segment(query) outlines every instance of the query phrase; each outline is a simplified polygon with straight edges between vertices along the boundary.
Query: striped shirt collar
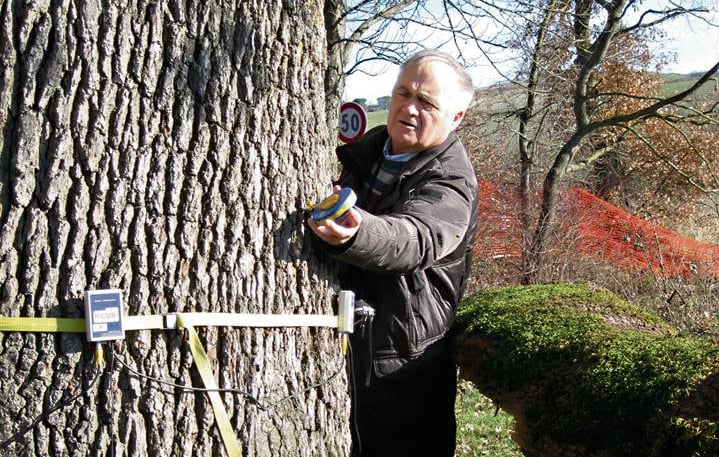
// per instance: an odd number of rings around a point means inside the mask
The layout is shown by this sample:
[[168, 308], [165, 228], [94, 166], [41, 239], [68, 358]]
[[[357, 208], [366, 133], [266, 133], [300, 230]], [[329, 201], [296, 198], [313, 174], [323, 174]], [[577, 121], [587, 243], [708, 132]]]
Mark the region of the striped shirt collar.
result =
[[383, 149], [384, 159], [395, 162], [407, 162], [413, 158], [417, 154], [412, 152], [397, 154], [391, 154], [391, 138], [388, 138], [386, 141]]

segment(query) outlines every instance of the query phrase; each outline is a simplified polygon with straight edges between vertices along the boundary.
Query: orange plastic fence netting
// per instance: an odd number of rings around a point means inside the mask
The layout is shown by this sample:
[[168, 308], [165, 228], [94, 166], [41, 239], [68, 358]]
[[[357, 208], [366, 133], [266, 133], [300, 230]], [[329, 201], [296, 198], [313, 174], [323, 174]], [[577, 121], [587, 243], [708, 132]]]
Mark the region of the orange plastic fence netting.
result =
[[487, 181], [479, 181], [477, 235], [473, 249], [475, 258], [483, 259], [490, 258], [517, 257], [521, 256], [521, 226], [519, 216], [519, 202], [515, 195]]
[[[684, 276], [695, 275], [719, 278], [719, 245], [694, 240], [630, 214], [582, 189], [572, 188], [561, 193], [558, 212], [562, 213], [557, 219], [563, 233], [572, 233], [575, 237], [571, 246], [562, 246], [573, 250], [575, 254], [599, 260], [622, 267], [653, 271], [664, 276]], [[521, 252], [521, 227], [519, 215], [519, 200], [516, 193], [487, 182], [480, 182], [478, 234], [474, 249], [476, 258], [520, 257]]]

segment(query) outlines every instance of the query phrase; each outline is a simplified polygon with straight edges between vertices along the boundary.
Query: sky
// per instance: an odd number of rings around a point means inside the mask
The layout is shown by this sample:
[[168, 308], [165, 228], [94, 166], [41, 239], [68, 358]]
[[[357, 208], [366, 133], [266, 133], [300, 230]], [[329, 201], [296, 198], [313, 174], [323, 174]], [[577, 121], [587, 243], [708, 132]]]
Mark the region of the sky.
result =
[[[676, 54], [676, 61], [667, 64], [663, 71], [671, 73], [687, 73], [705, 71], [719, 61], [719, 28], [713, 28], [704, 22], [694, 19], [679, 18], [665, 24], [666, 38], [656, 45], [659, 50]], [[398, 73], [397, 66], [386, 63], [381, 63], [366, 69], [375, 75], [369, 75], [358, 72], [347, 77], [344, 95], [345, 100], [353, 100], [359, 98], [365, 98], [371, 103], [375, 102], [377, 97], [389, 95]], [[469, 72], [473, 79], [475, 87], [484, 87], [502, 79], [487, 61], [483, 64], [468, 68]], [[713, 15], [713, 21], [719, 24], [719, 0], [709, 0], [717, 3], [716, 10]], [[667, 0], [650, 0], [654, 7], [661, 7], [666, 4]], [[432, 47], [431, 43], [427, 43], [426, 47]]]

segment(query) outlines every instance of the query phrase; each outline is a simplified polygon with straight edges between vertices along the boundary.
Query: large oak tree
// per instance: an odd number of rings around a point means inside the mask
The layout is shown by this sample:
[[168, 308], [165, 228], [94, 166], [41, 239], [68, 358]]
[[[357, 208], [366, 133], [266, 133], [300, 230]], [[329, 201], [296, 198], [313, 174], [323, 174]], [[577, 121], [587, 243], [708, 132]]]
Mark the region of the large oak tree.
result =
[[[333, 168], [331, 132], [327, 129], [324, 80], [328, 60], [322, 2], [173, 1], [4, 1], [0, 8], [0, 315], [82, 317], [85, 289], [121, 288], [128, 316], [186, 310], [261, 313], [332, 313], [333, 267], [313, 255], [304, 234], [302, 207], [326, 193]], [[181, 331], [129, 331], [123, 344], [105, 345], [114, 352], [104, 370], [96, 373], [84, 334], [0, 333], [0, 455], [208, 456], [225, 454], [206, 395], [147, 381], [119, 365], [120, 359], [139, 372], [184, 385], [202, 385]], [[208, 328], [199, 330], [220, 386], [247, 392], [261, 401], [260, 406], [237, 392], [221, 394], [245, 455], [330, 456], [349, 452], [348, 399], [344, 373], [319, 388], [304, 390], [334, 374], [343, 364], [334, 331], [326, 329], [276, 329]], [[269, 409], [263, 407], [294, 393], [298, 395]]]

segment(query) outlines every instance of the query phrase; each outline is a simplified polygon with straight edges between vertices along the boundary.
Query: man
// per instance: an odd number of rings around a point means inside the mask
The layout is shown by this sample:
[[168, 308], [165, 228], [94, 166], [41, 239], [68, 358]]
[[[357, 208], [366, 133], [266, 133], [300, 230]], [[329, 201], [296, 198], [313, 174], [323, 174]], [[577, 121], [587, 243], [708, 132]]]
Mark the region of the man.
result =
[[376, 313], [371, 332], [356, 330], [351, 340], [356, 383], [352, 414], [353, 455], [362, 457], [453, 456], [455, 445], [454, 403], [456, 391], [456, 370], [452, 355], [450, 328], [470, 270], [470, 255], [475, 230], [477, 181], [464, 149], [455, 132], [471, 100], [473, 90], [470, 78], [451, 56], [435, 51], [424, 51], [409, 58], [402, 66], [392, 93], [387, 125], [370, 130], [359, 142], [338, 147], [337, 153], [343, 169], [337, 184], [353, 188], [359, 200], [341, 225], [332, 221], [316, 222], [310, 219], [307, 224], [320, 241], [320, 247], [340, 261], [341, 288], [354, 290], [359, 305], [370, 305]]

